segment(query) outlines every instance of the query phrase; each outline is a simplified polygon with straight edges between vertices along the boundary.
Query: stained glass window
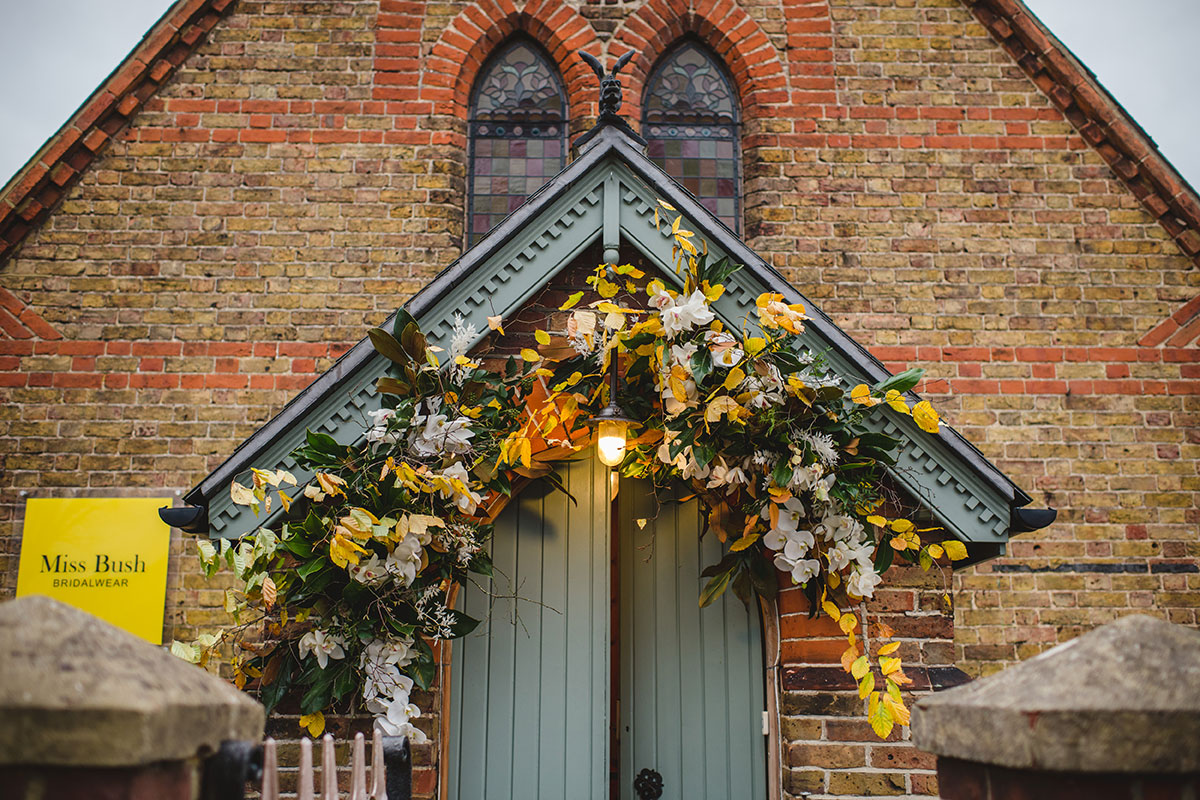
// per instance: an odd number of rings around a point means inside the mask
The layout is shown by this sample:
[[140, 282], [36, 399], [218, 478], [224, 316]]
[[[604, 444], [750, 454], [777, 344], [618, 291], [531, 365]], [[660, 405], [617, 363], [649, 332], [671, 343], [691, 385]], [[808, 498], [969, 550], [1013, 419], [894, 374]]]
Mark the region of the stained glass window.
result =
[[668, 53], [651, 72], [643, 102], [643, 137], [647, 140], [649, 157], [686, 188], [705, 206], [734, 231], [740, 231], [739, 149], [738, 144], [739, 109], [732, 82], [715, 56], [696, 41], [684, 41]]
[[565, 93], [557, 71], [536, 45], [526, 39], [517, 39], [502, 47], [482, 69], [473, 92], [470, 125], [470, 162], [468, 192], [467, 244], [472, 246], [564, 166], [566, 151], [566, 110]]

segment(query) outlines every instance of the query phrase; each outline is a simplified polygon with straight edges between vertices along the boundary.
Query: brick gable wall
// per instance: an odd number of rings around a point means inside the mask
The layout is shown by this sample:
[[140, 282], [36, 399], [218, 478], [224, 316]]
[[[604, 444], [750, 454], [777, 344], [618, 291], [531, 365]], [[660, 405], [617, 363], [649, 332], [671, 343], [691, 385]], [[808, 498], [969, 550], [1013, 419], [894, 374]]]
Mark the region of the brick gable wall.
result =
[[[574, 134], [591, 125], [594, 90], [571, 48], [613, 55], [638, 49], [625, 83], [626, 111], [636, 121], [641, 84], [660, 51], [685, 32], [702, 37], [726, 60], [743, 97], [746, 228], [749, 244], [889, 365], [923, 364], [931, 369], [924, 391], [961, 431], [1041, 504], [1061, 509], [1051, 529], [1014, 538], [1010, 556], [956, 575], [953, 645], [939, 615], [936, 586], [900, 587], [878, 607], [912, 612], [911, 661], [933, 668], [955, 664], [974, 674], [990, 672], [1135, 608], [1195, 626], [1200, 600], [1197, 489], [1200, 352], [1194, 346], [1199, 272], [1155, 217], [969, 10], [957, 0], [880, 3], [850, 0], [532, 4], [405, 1], [259, 3], [240, 0], [112, 140], [0, 270], [0, 593], [12, 594], [24, 492], [190, 487], [351, 344], [460, 252], [466, 167], [464, 88], [490, 45], [519, 28], [540, 36], [567, 77]], [[832, 701], [819, 671], [794, 669], [783, 707], [790, 789], [823, 795], [932, 794], [930, 766], [910, 751], [865, 741], [848, 694]], [[177, 546], [169, 596], [168, 637], [187, 638], [219, 618], [220, 591], [194, 578], [190, 555]], [[784, 621], [790, 664], [831, 667], [838, 658], [819, 631]]]

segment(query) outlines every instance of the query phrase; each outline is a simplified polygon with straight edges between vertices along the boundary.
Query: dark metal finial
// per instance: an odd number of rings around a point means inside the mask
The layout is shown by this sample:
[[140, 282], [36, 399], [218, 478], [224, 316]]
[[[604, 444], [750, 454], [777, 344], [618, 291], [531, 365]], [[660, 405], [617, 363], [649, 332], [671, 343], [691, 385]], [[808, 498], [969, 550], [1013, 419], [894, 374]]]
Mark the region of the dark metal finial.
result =
[[622, 90], [617, 74], [631, 59], [634, 53], [630, 51], [621, 56], [617, 61], [610, 73], [606, 74], [603, 67], [597, 58], [588, 53], [580, 51], [579, 55], [591, 68], [595, 73], [600, 83], [600, 93], [599, 112], [601, 118], [612, 118], [617, 117], [617, 113], [622, 103]]

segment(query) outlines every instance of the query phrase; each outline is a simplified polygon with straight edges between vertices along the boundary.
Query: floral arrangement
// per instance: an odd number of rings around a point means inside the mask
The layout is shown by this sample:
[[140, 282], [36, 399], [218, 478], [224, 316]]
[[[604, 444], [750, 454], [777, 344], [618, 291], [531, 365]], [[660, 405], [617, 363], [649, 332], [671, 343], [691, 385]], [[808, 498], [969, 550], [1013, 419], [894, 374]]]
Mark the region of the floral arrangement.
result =
[[[437, 642], [466, 634], [479, 623], [453, 608], [456, 589], [473, 574], [491, 575], [487, 544], [495, 516], [524, 480], [545, 479], [562, 489], [553, 465], [583, 451], [592, 440], [587, 422], [610, 399], [606, 375], [617, 369], [625, 386], [616, 400], [637, 421], [619, 469], [627, 476], [645, 478], [666, 503], [687, 483], [706, 508], [706, 527], [724, 543], [724, 558], [706, 569], [701, 607], [730, 589], [745, 602], [774, 595], [782, 572], [838, 623], [849, 639], [842, 666], [856, 678], [872, 726], [881, 737], [909, 719], [899, 688], [907, 682], [887, 626], [873, 632], [878, 647], [874, 666], [858, 637], [859, 617], [841, 609], [872, 596], [896, 556], [929, 569], [939, 558], [962, 559], [967, 551], [956, 539], [933, 544], [904, 514], [885, 515], [901, 504], [886, 492], [885, 472], [900, 441], [864, 427], [863, 420], [884, 405], [909, 416], [925, 431], [937, 433], [939, 417], [927, 401], [910, 406], [904, 396], [923, 376], [911, 369], [874, 386], [846, 387], [820, 356], [802, 347], [805, 308], [764, 293], [741, 331], [728, 329], [711, 310], [737, 265], [710, 259], [676, 217], [672, 226], [681, 292], [631, 266], [601, 265], [559, 310], [567, 318], [563, 331], [536, 330], [536, 345], [487, 368], [466, 351], [479, 333], [459, 317], [448, 355], [429, 345], [410, 315], [399, 312], [393, 331], [370, 330], [375, 348], [393, 363], [392, 374], [377, 381], [386, 406], [372, 414], [362, 442], [348, 446], [311, 431], [293, 457], [316, 476], [301, 492], [288, 472], [253, 469], [248, 484], [232, 484], [232, 501], [269, 513], [276, 498], [285, 513], [278, 530], [261, 528], [238, 542], [198, 540], [205, 572], [212, 575], [223, 560], [241, 582], [225, 599], [237, 625], [172, 649], [182, 657], [206, 664], [224, 641], [233, 643], [232, 671], [238, 687], [255, 686], [269, 710], [290, 690], [300, 693], [301, 725], [319, 736], [326, 709], [358, 698], [386, 732], [424, 742], [411, 692], [432, 685]], [[489, 318], [490, 327], [503, 337], [503, 319]]]

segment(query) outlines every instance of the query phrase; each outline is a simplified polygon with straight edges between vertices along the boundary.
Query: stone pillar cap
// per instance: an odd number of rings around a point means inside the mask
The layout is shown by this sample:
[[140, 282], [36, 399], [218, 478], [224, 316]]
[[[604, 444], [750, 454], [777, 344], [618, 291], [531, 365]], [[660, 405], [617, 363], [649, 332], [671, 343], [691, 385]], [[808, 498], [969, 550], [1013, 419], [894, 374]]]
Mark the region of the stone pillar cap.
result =
[[912, 730], [917, 747], [938, 755], [1013, 768], [1054, 771], [1167, 773], [1200, 771], [1200, 631], [1141, 615], [1127, 616], [987, 678], [922, 699], [914, 708]]
[[0, 745], [0, 764], [95, 766], [130, 766], [190, 758], [215, 749], [225, 740], [257, 740], [263, 735], [264, 707], [223, 680], [92, 615], [47, 597], [30, 596], [0, 604]]

